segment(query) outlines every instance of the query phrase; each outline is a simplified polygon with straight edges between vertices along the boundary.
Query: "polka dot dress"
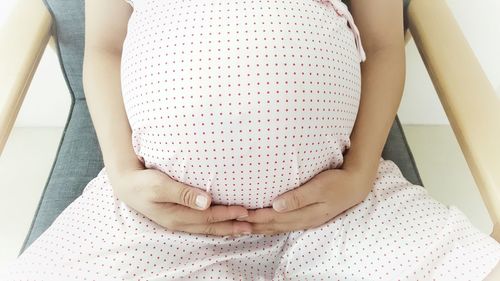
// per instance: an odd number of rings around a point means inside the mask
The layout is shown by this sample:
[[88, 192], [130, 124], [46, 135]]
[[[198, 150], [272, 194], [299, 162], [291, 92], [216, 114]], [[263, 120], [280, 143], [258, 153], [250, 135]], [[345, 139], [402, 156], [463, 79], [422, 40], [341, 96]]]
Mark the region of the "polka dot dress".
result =
[[135, 12], [130, 20], [122, 58], [122, 86], [125, 105], [133, 133], [132, 140], [135, 151], [148, 167], [163, 171], [176, 180], [201, 188], [212, 193], [214, 204], [236, 204], [251, 208], [269, 207], [276, 196], [298, 186], [323, 170], [340, 166], [342, 162], [342, 152], [350, 145], [349, 136], [355, 120], [360, 98], [360, 62], [363, 54], [357, 51], [357, 34], [348, 28], [348, 20], [337, 13], [335, 7], [346, 7], [313, 1], [247, 1], [229, 3], [225, 1], [134, 1]]
[[[241, 205], [250, 208], [270, 207], [274, 197], [301, 185], [323, 170], [338, 168], [343, 162], [343, 152], [350, 147], [349, 136], [354, 124], [360, 99], [360, 63], [366, 59], [357, 28], [345, 5], [337, 0], [248, 0], [244, 1], [126, 0], [134, 7], [123, 48], [121, 71], [123, 100], [131, 127], [134, 152], [146, 167], [160, 170], [176, 180], [210, 192], [214, 204]], [[165, 229], [127, 206], [115, 197], [105, 167], [86, 186], [82, 194], [61, 213], [50, 227], [16, 260], [7, 267], [1, 280], [483, 280], [500, 260], [500, 244], [474, 227], [462, 212], [453, 206], [447, 206], [431, 198], [425, 189], [406, 180], [394, 162], [380, 158], [377, 176], [372, 189], [364, 201], [317, 228], [272, 235], [250, 235], [238, 237], [223, 237], [195, 234]]]

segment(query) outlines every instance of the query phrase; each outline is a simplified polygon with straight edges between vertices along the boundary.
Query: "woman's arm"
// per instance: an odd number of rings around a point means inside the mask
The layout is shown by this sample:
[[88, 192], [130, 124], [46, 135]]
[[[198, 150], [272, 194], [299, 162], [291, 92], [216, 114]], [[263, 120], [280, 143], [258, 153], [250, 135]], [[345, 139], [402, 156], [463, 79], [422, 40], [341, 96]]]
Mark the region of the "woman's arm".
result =
[[[120, 68], [122, 48], [132, 10], [130, 5], [123, 0], [85, 0], [86, 19], [85, 24], [85, 50], [83, 76], [85, 94], [92, 119], [103, 155], [104, 162], [115, 196], [131, 208], [167, 229], [221, 236], [240, 234], [251, 230], [249, 222], [237, 222], [235, 218], [247, 215], [247, 210], [241, 206], [212, 205], [210, 195], [200, 189], [176, 181], [161, 171], [154, 169], [146, 169], [133, 150], [131, 139], [131, 129], [126, 113], [121, 92]], [[205, 206], [197, 206], [199, 194], [207, 198]]]
[[86, 0], [85, 5], [85, 46], [83, 66], [83, 86], [89, 110], [103, 156], [103, 160], [110, 179], [114, 178], [121, 170], [132, 168], [140, 168], [142, 164], [133, 151], [131, 139], [131, 129], [126, 114], [121, 93], [120, 68], [122, 46], [127, 30], [127, 23], [133, 9], [124, 0]]
[[344, 158], [344, 165], [353, 165], [367, 173], [374, 179], [378, 168], [379, 160], [381, 155], [392, 124], [396, 116], [403, 92], [405, 75], [405, 49], [403, 23], [403, 8], [401, 0], [351, 0], [351, 12], [361, 34], [361, 38], [367, 59], [361, 64], [362, 86], [360, 104], [356, 121], [351, 136], [351, 146]]
[[327, 169], [314, 176], [304, 184], [277, 197], [273, 202], [273, 208], [263, 208], [249, 211], [247, 217], [240, 220], [252, 223], [252, 234], [272, 234], [313, 228], [322, 225], [344, 211], [364, 200], [371, 190], [378, 168], [380, 156], [399, 104], [404, 84], [405, 66], [402, 8], [402, 0], [352, 0], [353, 16], [360, 31], [367, 59], [361, 66], [362, 84], [360, 106], [351, 137], [351, 147], [346, 155], [342, 167], [337, 169]]

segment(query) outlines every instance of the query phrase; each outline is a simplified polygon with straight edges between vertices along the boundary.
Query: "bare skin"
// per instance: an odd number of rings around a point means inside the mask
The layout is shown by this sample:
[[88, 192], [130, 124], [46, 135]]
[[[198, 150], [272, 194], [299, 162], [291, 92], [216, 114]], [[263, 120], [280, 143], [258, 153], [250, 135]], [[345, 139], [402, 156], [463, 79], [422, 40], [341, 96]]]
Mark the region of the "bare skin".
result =
[[361, 64], [361, 98], [358, 113], [351, 136], [351, 146], [344, 158], [344, 163], [340, 169], [328, 170], [317, 175], [303, 185], [279, 196], [275, 201], [284, 200], [286, 209], [266, 208], [249, 211], [249, 216], [242, 220], [252, 222], [252, 233], [272, 234], [316, 227], [333, 218], [347, 209], [361, 202], [368, 194], [372, 187], [378, 168], [380, 157], [403, 94], [405, 74], [405, 46], [403, 28], [403, 8], [401, 0], [351, 0], [351, 11], [360, 33], [367, 60]]

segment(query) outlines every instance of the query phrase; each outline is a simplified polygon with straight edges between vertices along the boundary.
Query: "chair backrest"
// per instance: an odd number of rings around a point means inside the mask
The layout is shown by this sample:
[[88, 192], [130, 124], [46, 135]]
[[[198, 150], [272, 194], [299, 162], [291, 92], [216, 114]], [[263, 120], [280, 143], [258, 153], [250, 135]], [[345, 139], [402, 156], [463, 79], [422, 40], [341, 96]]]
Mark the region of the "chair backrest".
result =
[[84, 12], [85, 0], [43, 0], [46, 6], [49, 10], [54, 20], [54, 35], [56, 39], [56, 45], [58, 49], [61, 67], [69, 89], [72, 99], [86, 99], [83, 92], [82, 75], [84, 47], [84, 29], [85, 17]]

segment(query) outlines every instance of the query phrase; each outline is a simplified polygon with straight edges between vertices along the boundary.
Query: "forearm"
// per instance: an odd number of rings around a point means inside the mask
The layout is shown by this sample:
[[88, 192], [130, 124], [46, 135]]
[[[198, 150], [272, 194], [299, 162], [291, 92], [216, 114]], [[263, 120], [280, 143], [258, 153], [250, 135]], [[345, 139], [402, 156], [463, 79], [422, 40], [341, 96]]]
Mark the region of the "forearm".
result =
[[346, 154], [344, 160], [344, 166], [353, 165], [367, 174], [374, 179], [377, 171], [380, 158], [392, 124], [396, 116], [403, 92], [405, 75], [405, 53], [404, 44], [381, 48], [375, 51], [367, 51], [367, 59], [362, 65], [361, 72], [362, 80], [361, 99], [355, 124], [350, 136], [351, 141], [351, 145]]
[[83, 72], [83, 85], [88, 107], [102, 153], [104, 163], [110, 179], [116, 177], [121, 170], [132, 168], [140, 168], [142, 164], [137, 157], [133, 149], [131, 139], [131, 130], [125, 110], [121, 93], [120, 72], [120, 60], [121, 56], [117, 53], [108, 51], [88, 48], [85, 53]]

